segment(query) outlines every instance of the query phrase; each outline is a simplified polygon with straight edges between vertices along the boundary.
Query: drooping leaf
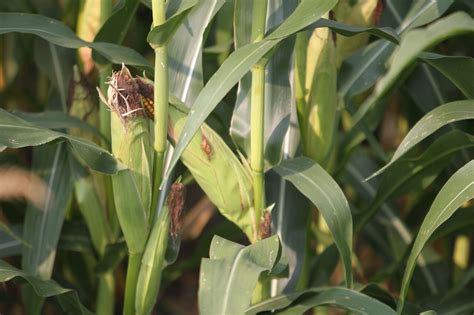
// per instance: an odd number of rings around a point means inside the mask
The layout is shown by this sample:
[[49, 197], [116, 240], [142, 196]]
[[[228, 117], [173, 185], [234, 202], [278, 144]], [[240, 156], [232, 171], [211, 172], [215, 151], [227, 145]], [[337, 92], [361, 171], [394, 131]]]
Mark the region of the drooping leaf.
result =
[[424, 53], [420, 55], [421, 60], [433, 67], [444, 75], [459, 88], [466, 98], [474, 99], [474, 85], [472, 84], [471, 75], [474, 71], [474, 58], [461, 56], [447, 56], [431, 53]]
[[63, 112], [59, 111], [46, 111], [38, 113], [16, 112], [11, 113], [34, 125], [49, 129], [61, 129], [78, 128], [91, 133], [92, 134], [103, 137], [100, 133], [98, 129], [91, 125], [85, 122], [78, 118], [69, 115]]
[[410, 65], [415, 62], [419, 54], [425, 50], [450, 37], [472, 32], [474, 32], [474, 20], [467, 14], [463, 12], [456, 12], [445, 18], [441, 19], [424, 29], [418, 29], [412, 30], [403, 35], [400, 46], [396, 51], [390, 65], [389, 71], [377, 84], [374, 92], [361, 106], [353, 118], [355, 124], [361, 120], [369, 110], [373, 108], [383, 97], [387, 95], [398, 81], [403, 72], [407, 70]]
[[173, 36], [179, 27], [182, 25], [183, 21], [193, 8], [199, 1], [197, 0], [187, 0], [179, 2], [180, 5], [175, 12], [172, 13], [172, 16], [167, 17], [165, 23], [153, 27], [147, 36], [147, 40], [153, 48], [159, 47], [166, 44]]
[[[385, 64], [395, 48], [395, 44], [385, 41], [377, 41], [355, 53], [353, 56], [349, 57], [343, 65], [339, 79], [339, 94], [344, 97], [350, 97], [359, 94], [372, 86], [381, 75], [386, 71]], [[386, 10], [390, 10], [397, 21], [398, 27], [397, 31], [400, 35], [411, 29], [433, 21], [442, 15], [452, 4], [455, 0], [417, 0], [412, 6], [406, 16], [402, 19], [402, 12], [397, 11], [396, 5], [388, 5]]]
[[126, 35], [130, 25], [134, 18], [136, 10], [140, 2], [139, 0], [127, 0], [122, 2], [122, 6], [111, 15], [105, 22], [102, 26], [99, 31], [94, 38], [94, 42], [98, 42], [121, 43], [124, 39]]
[[450, 123], [461, 120], [474, 119], [474, 100], [465, 100], [461, 101], [457, 101], [442, 105], [436, 108], [421, 118], [409, 132], [405, 137], [397, 149], [389, 163], [368, 178], [369, 179], [382, 173], [409, 150], [440, 128]]
[[73, 136], [34, 125], [0, 108], [0, 145], [10, 148], [20, 148], [30, 146], [36, 146], [45, 144], [54, 141], [65, 141], [71, 146], [72, 152], [94, 170], [110, 174], [114, 174], [118, 171], [119, 167], [118, 163], [110, 153], [97, 145], [91, 142], [78, 137]]
[[287, 37], [316, 21], [320, 16], [329, 10], [334, 6], [336, 1], [304, 0], [300, 4], [290, 17], [265, 39], [259, 42], [246, 45], [231, 54], [209, 81], [196, 99], [190, 112], [183, 132], [176, 145], [166, 177], [168, 176], [170, 170], [176, 165], [177, 161], [192, 138], [202, 124], [218, 103], [237, 82], [243, 75], [249, 71], [251, 67], [282, 40]]
[[418, 256], [429, 239], [436, 229], [453, 215], [456, 210], [466, 202], [474, 198], [474, 161], [470, 161], [453, 175], [446, 183], [437, 195], [424, 219], [416, 238], [406, 266], [401, 288], [400, 297], [398, 308], [399, 313], [402, 312], [410, 282]]
[[418, 156], [408, 156], [399, 159], [384, 171], [384, 176], [378, 189], [377, 194], [369, 207], [363, 215], [357, 225], [361, 226], [378, 211], [383, 203], [393, 197], [412, 190], [421, 191], [431, 184], [450, 161], [452, 156], [456, 153], [464, 149], [474, 147], [474, 137], [470, 135], [457, 130], [454, 130], [441, 136], [430, 145], [422, 155]]
[[284, 161], [274, 170], [285, 179], [290, 181], [299, 190], [317, 207], [324, 218], [327, 224], [342, 258], [347, 286], [352, 288], [352, 273], [351, 264], [352, 242], [352, 219], [351, 214], [347, 200], [339, 186], [329, 174], [315, 162], [309, 158], [302, 157], [291, 160]]
[[224, 0], [213, 0], [211, 1], [201, 1], [195, 6], [191, 10], [177, 30], [175, 34], [171, 39], [168, 44], [169, 80], [170, 87], [169, 88], [170, 94], [174, 95], [189, 107], [193, 104], [204, 84], [203, 80], [202, 65], [202, 52], [203, 44], [205, 40], [204, 35], [205, 31], [213, 19], [215, 15], [224, 4]]
[[27, 281], [37, 295], [44, 298], [53, 297], [55, 298], [62, 309], [67, 314], [80, 314], [87, 315], [92, 313], [85, 308], [81, 303], [76, 292], [70, 289], [66, 289], [60, 286], [54, 280], [42, 280], [36, 277], [30, 275], [10, 265], [4, 261], [0, 259], [0, 281], [5, 282], [18, 277]]
[[0, 34], [10, 33], [15, 32], [32, 34], [40, 37], [48, 41], [53, 44], [64, 47], [69, 48], [89, 47], [97, 51], [111, 62], [119, 64], [124, 63], [141, 68], [153, 73], [153, 70], [148, 61], [137, 52], [129, 48], [110, 43], [100, 42], [96, 42], [92, 43], [84, 41], [77, 37], [72, 31], [59, 21], [40, 15], [21, 13], [0, 13]]
[[[45, 198], [45, 205], [43, 211], [39, 211], [33, 205], [29, 205], [26, 212], [23, 228], [23, 238], [30, 246], [22, 246], [22, 270], [31, 275], [43, 279], [50, 279], [52, 273], [55, 260], [57, 246], [66, 210], [69, 207], [72, 190], [72, 176], [70, 172], [68, 152], [63, 143], [50, 146], [44, 146], [35, 148], [33, 156], [33, 169], [40, 174], [48, 185], [48, 192]], [[35, 295], [30, 288], [26, 287], [24, 292], [25, 298], [29, 300], [27, 307], [28, 311], [35, 313], [40, 311], [42, 306], [43, 300]]]
[[[310, 216], [309, 202], [294, 186], [283, 179], [274, 172], [270, 171], [266, 175], [265, 181], [267, 204], [276, 204], [271, 212], [272, 216], [272, 233], [278, 235], [282, 243], [282, 254], [288, 258], [289, 272], [288, 278], [275, 279], [271, 281], [271, 286], [277, 293], [286, 292], [290, 292], [296, 289], [301, 276], [303, 275], [304, 263], [308, 254], [306, 250], [307, 246], [306, 240], [307, 236], [307, 229]], [[336, 261], [338, 259], [336, 251]]]
[[280, 243], [278, 237], [274, 236], [257, 242], [246, 247], [240, 245], [229, 241], [214, 235], [209, 254], [210, 258], [202, 259], [201, 263], [199, 295], [199, 309], [201, 314], [242, 314], [251, 303], [252, 295], [260, 275], [264, 272], [270, 273], [280, 259], [281, 251]]
[[276, 314], [303, 314], [305, 311], [318, 306], [329, 305], [348, 310], [357, 314], [382, 314], [393, 315], [397, 313], [385, 304], [369, 296], [350, 289], [338, 287], [332, 288], [313, 288], [298, 292], [278, 296], [256, 304], [247, 309], [245, 315], [256, 314], [260, 312], [276, 310]]

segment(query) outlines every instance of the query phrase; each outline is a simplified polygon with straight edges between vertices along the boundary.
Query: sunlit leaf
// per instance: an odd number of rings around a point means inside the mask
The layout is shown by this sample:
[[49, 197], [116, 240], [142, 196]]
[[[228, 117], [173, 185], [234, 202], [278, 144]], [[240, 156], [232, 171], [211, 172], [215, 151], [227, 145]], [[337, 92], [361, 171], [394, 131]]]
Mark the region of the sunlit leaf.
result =
[[456, 210], [466, 202], [474, 198], [474, 161], [470, 161], [453, 175], [445, 184], [436, 197], [423, 221], [415, 241], [406, 266], [401, 288], [400, 297], [400, 302], [398, 306], [399, 313], [403, 310], [404, 305], [411, 278], [413, 274], [416, 261], [423, 248], [431, 236], [438, 227], [452, 216]]
[[291, 160], [284, 161], [274, 169], [278, 173], [285, 179], [289, 181], [309, 199], [318, 209], [324, 218], [329, 228], [340, 253], [344, 267], [346, 282], [347, 287], [352, 287], [352, 271], [351, 264], [352, 242], [352, 218], [348, 203], [342, 191], [338, 185], [327, 172], [311, 159], [302, 157]]

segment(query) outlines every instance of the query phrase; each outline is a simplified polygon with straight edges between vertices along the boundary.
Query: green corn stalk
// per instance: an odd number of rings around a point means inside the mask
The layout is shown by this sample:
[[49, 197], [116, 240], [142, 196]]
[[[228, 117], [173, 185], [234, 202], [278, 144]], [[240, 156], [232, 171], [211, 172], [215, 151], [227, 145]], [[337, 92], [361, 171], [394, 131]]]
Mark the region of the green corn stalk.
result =
[[[256, 225], [258, 221], [252, 206], [253, 202], [252, 173], [250, 167], [244, 159], [239, 160], [218, 134], [206, 124], [203, 124], [181, 156], [181, 160], [190, 171], [197, 182], [213, 203], [225, 217], [240, 227], [253, 243], [258, 239]], [[188, 115], [188, 108], [175, 97], [169, 97], [168, 126], [168, 138], [172, 144], [176, 143], [182, 132]], [[137, 77], [136, 80], [140, 87], [144, 102], [144, 106], [150, 117], [153, 117], [153, 81], [143, 77]]]
[[331, 30], [327, 28], [319, 28], [313, 32], [308, 42], [305, 76], [305, 90], [304, 101], [300, 100], [298, 107], [298, 111], [304, 154], [323, 165], [327, 164], [333, 146], [337, 112], [337, 73], [335, 57], [335, 48]]
[[103, 100], [116, 114], [111, 116], [112, 151], [115, 156], [126, 168], [112, 178], [114, 198], [118, 218], [129, 252], [129, 260], [126, 283], [124, 314], [135, 314], [135, 303], [136, 287], [142, 254], [148, 237], [151, 200], [152, 196], [151, 192], [152, 148], [150, 141], [149, 126], [141, 102], [141, 98], [138, 92], [138, 88], [126, 66], [119, 71], [113, 74], [109, 82], [108, 95], [107, 101], [102, 95]]
[[[381, 5], [381, 0], [359, 0], [355, 1], [351, 0], [340, 0], [334, 10], [334, 14], [336, 20], [345, 24], [366, 27], [373, 25], [376, 23], [379, 17], [380, 13], [377, 12]], [[336, 37], [336, 60], [338, 69], [342, 63], [347, 57], [367, 43], [370, 35], [368, 33], [364, 33], [357, 36], [347, 37], [337, 34]]]

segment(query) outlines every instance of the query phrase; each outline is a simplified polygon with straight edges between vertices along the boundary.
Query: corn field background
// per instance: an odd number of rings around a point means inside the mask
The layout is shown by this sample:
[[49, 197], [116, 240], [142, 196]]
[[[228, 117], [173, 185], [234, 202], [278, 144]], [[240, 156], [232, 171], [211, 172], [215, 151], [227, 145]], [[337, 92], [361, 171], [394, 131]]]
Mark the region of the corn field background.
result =
[[192, 314], [215, 315], [262, 314], [474, 314], [474, 135], [474, 0], [0, 0], [0, 282], [0, 314]]

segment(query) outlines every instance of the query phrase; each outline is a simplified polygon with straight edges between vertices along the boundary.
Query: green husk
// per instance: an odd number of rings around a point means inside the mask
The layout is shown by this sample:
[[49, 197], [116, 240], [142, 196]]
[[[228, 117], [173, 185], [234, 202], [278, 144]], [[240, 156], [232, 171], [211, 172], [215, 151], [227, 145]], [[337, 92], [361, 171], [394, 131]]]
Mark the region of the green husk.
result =
[[135, 302], [135, 308], [136, 314], [149, 314], [151, 313], [156, 302], [160, 286], [162, 269], [164, 268], [164, 260], [168, 241], [170, 220], [168, 207], [164, 206], [159, 214], [156, 222], [153, 227], [142, 258], [140, 272], [138, 278]]
[[334, 43], [331, 30], [327, 28], [319, 28], [314, 31], [309, 40], [307, 55], [305, 84], [307, 93], [304, 102], [298, 106], [298, 112], [305, 155], [311, 158], [320, 164], [325, 165], [327, 164], [333, 145], [336, 124], [337, 106], [337, 74]]
[[[204, 123], [181, 156], [181, 160], [190, 171], [197, 182], [213, 203], [225, 217], [239, 226], [253, 243], [259, 238], [255, 226], [260, 222], [256, 218], [252, 205], [253, 201], [252, 173], [248, 164], [244, 159], [239, 160], [218, 134]], [[189, 111], [184, 104], [172, 95], [169, 99], [170, 104], [168, 115], [168, 137], [172, 144], [176, 143], [182, 132]], [[147, 86], [146, 90], [153, 91], [153, 82], [143, 77], [137, 77], [141, 84]], [[145, 97], [150, 98], [150, 94]]]
[[112, 178], [115, 205], [121, 228], [130, 254], [138, 254], [143, 252], [148, 235], [149, 227], [149, 217], [151, 201], [151, 172], [152, 166], [151, 159], [152, 149], [150, 138], [148, 122], [143, 111], [139, 94], [130, 73], [124, 66], [120, 71], [113, 74], [109, 82], [108, 99], [103, 101], [117, 114], [111, 116], [112, 146], [112, 151], [115, 156], [126, 168]]
[[[255, 222], [259, 222], [254, 216], [252, 205], [253, 196], [252, 181], [252, 174], [250, 168], [246, 162], [241, 162], [213, 129], [204, 124], [192, 140], [180, 158], [213, 203], [225, 217], [240, 227], [253, 243], [258, 239], [255, 227]], [[176, 99], [172, 98], [169, 114], [169, 123], [168, 134], [170, 139], [174, 144], [178, 140], [187, 117], [187, 108]]]
[[[336, 20], [345, 24], [366, 27], [373, 25], [376, 21], [377, 17], [373, 15], [378, 5], [380, 0], [340, 0], [334, 9], [334, 12]], [[366, 33], [351, 37], [347, 37], [337, 34], [336, 37], [336, 61], [337, 67], [340, 67], [343, 61], [354, 52], [367, 43], [370, 35]]]

